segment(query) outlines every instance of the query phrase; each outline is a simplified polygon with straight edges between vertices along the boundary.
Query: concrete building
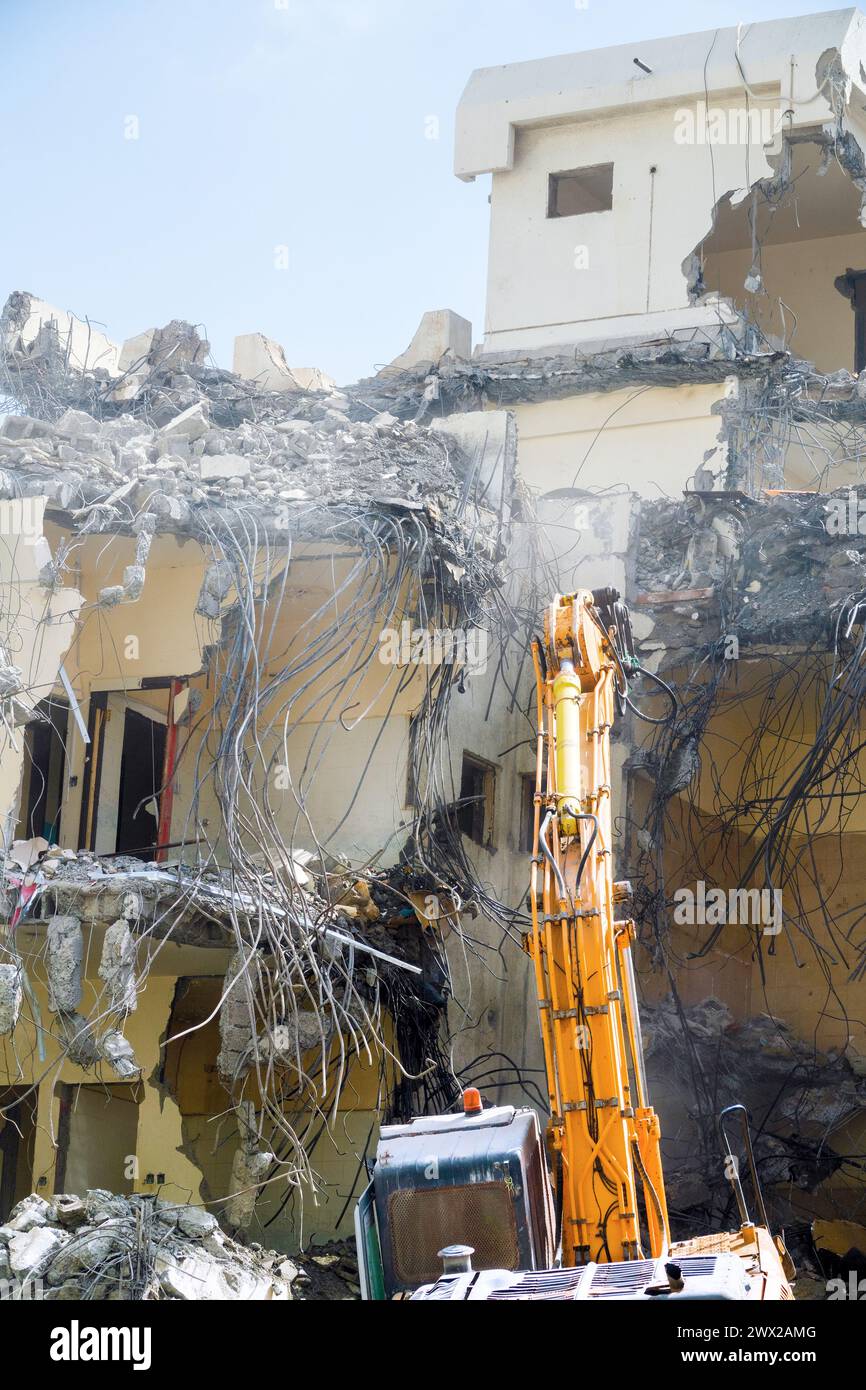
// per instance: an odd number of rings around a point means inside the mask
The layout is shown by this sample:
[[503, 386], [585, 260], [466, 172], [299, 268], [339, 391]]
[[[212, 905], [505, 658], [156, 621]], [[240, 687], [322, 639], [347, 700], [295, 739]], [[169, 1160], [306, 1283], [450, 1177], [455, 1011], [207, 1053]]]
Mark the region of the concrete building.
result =
[[[460, 847], [460, 785], [436, 751], [457, 687], [486, 656], [484, 621], [499, 579], [510, 515], [484, 497], [511, 495], [514, 448], [506, 413], [466, 415], [431, 429], [386, 416], [353, 420], [348, 398], [321, 383], [267, 385], [206, 366], [207, 346], [189, 325], [174, 323], [123, 346], [120, 395], [109, 383], [93, 416], [67, 401], [92, 403], [102, 378], [69, 364], [60, 347], [36, 359], [19, 338], [7, 343], [3, 364], [16, 407], [0, 423], [3, 921], [0, 937], [0, 1220], [32, 1190], [42, 1200], [99, 1189], [133, 1201], [156, 1197], [170, 1209], [207, 1206], [230, 1228], [283, 1249], [351, 1232], [353, 1206], [381, 1117], [452, 1103], [459, 1090], [440, 1037], [449, 990], [448, 933], [459, 939], [458, 896], [473, 898], [473, 872]], [[204, 1286], [221, 1289], [219, 1270], [204, 1271]], [[173, 1285], [180, 1253], [159, 1276]], [[39, 1224], [26, 1204], [21, 1229]], [[21, 412], [37, 401], [42, 419]]]
[[[518, 469], [535, 507], [537, 548], [559, 588], [614, 583], [630, 599], [640, 665], [633, 705], [663, 721], [667, 711], [656, 675], [680, 690], [677, 720], [649, 728], [631, 712], [617, 740], [620, 864], [635, 886], [647, 1023], [673, 1201], [684, 1211], [721, 1201], [711, 1117], [719, 1100], [745, 1099], [770, 1135], [763, 1161], [783, 1221], [863, 1215], [854, 1157], [862, 1147], [866, 1042], [860, 1017], [859, 931], [862, 757], [855, 747], [860, 695], [837, 711], [836, 684], [854, 679], [865, 573], [858, 535], [863, 480], [866, 343], [859, 292], [866, 260], [863, 99], [866, 44], [863, 16], [847, 10], [482, 70], [471, 75], [457, 112], [457, 176], [491, 178], [489, 272], [484, 333], [470, 361], [448, 361], [359, 385], [366, 403], [427, 418], [478, 407], [512, 410], [518, 434]], [[780, 892], [785, 905], [781, 929], [715, 915], [689, 921], [676, 894], [698, 886]], [[526, 1045], [514, 1022], [524, 1016], [532, 990], [513, 958], [473, 1043], [497, 1052]], [[500, 708], [477, 691], [476, 711]]]
[[381, 1117], [447, 1109], [465, 1083], [490, 1097], [546, 1105], [534, 983], [523, 951], [536, 733], [528, 642], [552, 593], [613, 583], [630, 602], [636, 643], [627, 711], [614, 733], [618, 876], [632, 881], [648, 1062], [662, 1119], [670, 1203], [682, 1233], [727, 1221], [727, 1190], [715, 1146], [715, 1111], [741, 1098], [759, 1121], [758, 1158], [776, 1222], [801, 1231], [794, 1247], [809, 1269], [811, 1220], [866, 1220], [858, 1173], [864, 1138], [862, 710], [866, 653], [866, 289], [866, 28], [853, 9], [491, 69], [472, 74], [457, 113], [456, 174], [491, 179], [489, 278], [483, 339], [452, 309], [428, 312], [406, 350], [377, 376], [340, 390], [317, 368], [291, 368], [282, 347], [254, 332], [237, 339], [234, 374], [214, 368], [195, 329], [177, 322], [106, 350], [106, 368], [65, 349], [81, 332], [31, 329], [46, 317], [31, 296], [13, 295], [3, 319], [2, 385], [13, 406], [0, 433], [1, 607], [5, 912], [0, 975], [2, 1218], [16, 1197], [92, 1187], [209, 1207], [227, 1227], [279, 1248], [344, 1234]]

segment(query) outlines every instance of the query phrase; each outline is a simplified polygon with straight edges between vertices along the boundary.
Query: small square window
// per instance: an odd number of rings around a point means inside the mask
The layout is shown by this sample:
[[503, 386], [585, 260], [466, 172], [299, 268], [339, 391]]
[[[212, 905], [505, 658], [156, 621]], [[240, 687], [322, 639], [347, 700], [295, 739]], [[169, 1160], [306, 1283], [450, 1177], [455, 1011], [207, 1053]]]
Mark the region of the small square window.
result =
[[460, 798], [457, 813], [458, 824], [462, 833], [478, 844], [489, 844], [492, 838], [495, 788], [495, 770], [492, 765], [464, 752], [461, 775]]
[[548, 204], [547, 217], [552, 218], [586, 214], [612, 210], [613, 164], [604, 164], [549, 175]]

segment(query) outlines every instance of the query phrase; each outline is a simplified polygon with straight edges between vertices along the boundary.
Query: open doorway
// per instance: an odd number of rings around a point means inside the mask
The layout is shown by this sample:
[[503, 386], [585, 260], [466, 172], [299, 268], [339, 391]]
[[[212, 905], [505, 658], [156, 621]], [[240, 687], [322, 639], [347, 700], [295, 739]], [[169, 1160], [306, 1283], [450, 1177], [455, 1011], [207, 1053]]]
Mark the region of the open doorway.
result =
[[35, 717], [26, 727], [24, 735], [25, 758], [21, 799], [21, 812], [16, 838], [28, 839], [40, 835], [51, 844], [58, 843], [64, 794], [68, 708], [64, 702], [48, 699], [36, 705]]
[[97, 692], [91, 697], [89, 723], [91, 741], [85, 765], [85, 779], [79, 843], [99, 854], [128, 853], [147, 861], [154, 858], [157, 847], [161, 794], [164, 779], [168, 716], [168, 691], [163, 689], [136, 692], [135, 699], [123, 692]]
[[7, 1220], [14, 1206], [34, 1189], [33, 1171], [36, 1128], [36, 1116], [37, 1098], [35, 1090], [28, 1086], [0, 1087], [0, 1225]]
[[138, 1130], [138, 1107], [140, 1086], [136, 1084], [95, 1084], [64, 1085], [62, 1089], [55, 1187], [59, 1191], [81, 1195], [89, 1189], [98, 1188], [127, 1195], [134, 1190], [135, 1159]]
[[162, 785], [167, 725], [130, 707], [125, 712], [121, 758], [116, 837], [116, 853], [134, 853], [144, 859], [151, 859], [155, 851], [159, 816], [158, 793]]

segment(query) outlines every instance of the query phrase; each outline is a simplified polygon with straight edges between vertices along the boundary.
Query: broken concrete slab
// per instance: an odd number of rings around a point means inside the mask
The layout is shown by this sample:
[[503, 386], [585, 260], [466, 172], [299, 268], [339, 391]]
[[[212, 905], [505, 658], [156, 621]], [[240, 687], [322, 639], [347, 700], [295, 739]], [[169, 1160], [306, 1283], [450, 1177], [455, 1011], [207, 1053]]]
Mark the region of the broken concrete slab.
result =
[[48, 1263], [63, 1247], [71, 1239], [68, 1235], [56, 1228], [45, 1226], [38, 1226], [25, 1231], [16, 1233], [9, 1242], [8, 1246], [10, 1267], [13, 1273], [18, 1276], [31, 1275]]
[[244, 479], [250, 477], [251, 467], [250, 460], [238, 454], [230, 453], [222, 453], [214, 455], [203, 455], [200, 460], [200, 478], [205, 481], [234, 479], [235, 478]]
[[9, 297], [0, 316], [0, 344], [7, 351], [31, 354], [39, 350], [40, 341], [47, 334], [54, 338], [69, 365], [78, 372], [100, 368], [111, 376], [118, 375], [119, 346], [92, 324], [25, 291], [15, 291]]
[[380, 375], [391, 372], [436, 365], [445, 357], [468, 361], [472, 354], [472, 323], [449, 309], [425, 312], [408, 348], [396, 357]]
[[137, 366], [146, 362], [152, 348], [157, 329], [151, 328], [124, 340], [119, 353], [118, 366], [120, 372], [124, 373]]
[[51, 1204], [37, 1194], [31, 1194], [18, 1203], [8, 1221], [8, 1229], [17, 1232], [26, 1232], [38, 1227], [44, 1226], [54, 1219], [55, 1213]]
[[210, 428], [210, 422], [205, 411], [203, 403], [199, 402], [178, 414], [161, 427], [158, 434], [162, 440], [169, 439], [182, 438], [189, 441], [193, 441], [205, 435]]
[[195, 1238], [202, 1238], [213, 1233], [219, 1227], [215, 1216], [203, 1208], [199, 1208], [191, 1206], [182, 1206], [178, 1212], [177, 1223], [178, 1229], [188, 1236]]
[[233, 369], [237, 375], [246, 380], [255, 382], [261, 389], [271, 391], [329, 391], [335, 389], [336, 383], [318, 368], [293, 368], [288, 365], [284, 350], [280, 344], [260, 333], [237, 335], [234, 342]]

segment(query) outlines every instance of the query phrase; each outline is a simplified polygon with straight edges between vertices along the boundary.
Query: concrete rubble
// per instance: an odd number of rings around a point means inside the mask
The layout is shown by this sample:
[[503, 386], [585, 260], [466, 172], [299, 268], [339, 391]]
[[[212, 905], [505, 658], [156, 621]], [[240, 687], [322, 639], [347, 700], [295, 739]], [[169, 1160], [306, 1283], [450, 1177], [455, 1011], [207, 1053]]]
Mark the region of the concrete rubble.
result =
[[[697, 1101], [681, 1109], [679, 1130], [668, 1129], [666, 1179], [669, 1202], [680, 1211], [730, 1200], [720, 1163], [711, 1161], [720, 1152], [714, 1119], [723, 1106], [742, 1102], [753, 1117], [767, 1117], [755, 1133], [756, 1158], [762, 1182], [788, 1223], [803, 1220], [792, 1193], [813, 1191], [844, 1162], [827, 1138], [866, 1107], [866, 1057], [857, 1060], [837, 1053], [821, 1053], [798, 1040], [783, 1021], [761, 1015], [736, 1023], [726, 1005], [712, 996], [685, 1008], [690, 1048], [684, 1049], [681, 1015], [672, 998], [653, 1006], [641, 1005], [647, 1068], [655, 1091], [684, 1096], [712, 1094], [704, 1110]], [[714, 1186], [709, 1175], [718, 1169], [719, 1177]]]
[[846, 515], [866, 501], [866, 489], [851, 486], [820, 494], [789, 492], [750, 498], [739, 492], [686, 492], [681, 501], [644, 502], [641, 507], [635, 578], [638, 591], [636, 611], [650, 622], [637, 641], [638, 651], [656, 669], [673, 669], [703, 647], [719, 641], [720, 595], [725, 594], [727, 629], [745, 646], [800, 646], [811, 641], [830, 645], [839, 611], [850, 597], [866, 588], [866, 547], [856, 530], [849, 536], [834, 534], [832, 520], [841, 507]]
[[357, 1265], [350, 1242], [341, 1242], [292, 1258], [254, 1242], [242, 1245], [223, 1232], [215, 1215], [203, 1207], [174, 1204], [159, 1198], [119, 1195], [95, 1188], [81, 1196], [60, 1193], [49, 1201], [35, 1194], [18, 1203], [0, 1230], [0, 1281], [12, 1300], [78, 1301], [83, 1300], [237, 1301], [342, 1300], [358, 1298]]
[[[72, 973], [78, 939], [73, 923], [103, 924], [107, 927], [99, 969], [109, 993], [112, 1008], [121, 1015], [134, 1011], [136, 1002], [135, 946], [144, 935], [166, 936], [184, 944], [227, 947], [233, 939], [228, 930], [233, 918], [247, 910], [255, 916], [256, 903], [233, 888], [230, 870], [201, 870], [176, 862], [167, 867], [126, 855], [100, 856], [85, 850], [74, 852], [47, 846], [26, 872], [25, 887], [34, 890], [25, 903], [27, 921], [53, 924], [48, 942], [48, 959], [68, 1013], [80, 1002], [80, 977]], [[361, 920], [349, 901], [343, 903], [334, 884], [345, 881], [347, 898], [351, 897], [352, 874], [336, 876], [330, 882], [306, 873], [295, 881], [301, 895], [298, 922], [315, 917], [326, 936], [332, 924], [335, 944], [344, 941], [362, 949], [364, 940], [397, 957], [415, 958], [411, 941], [403, 937], [371, 930], [374, 922]], [[233, 1022], [225, 1027], [242, 1029], [243, 1039], [226, 1032], [225, 1075], [231, 1075], [239, 1057], [252, 1055], [252, 1037], [241, 1013], [229, 1011]], [[22, 889], [20, 873], [9, 866], [0, 876], [0, 909], [11, 915]], [[79, 993], [74, 1005], [76, 979]]]

